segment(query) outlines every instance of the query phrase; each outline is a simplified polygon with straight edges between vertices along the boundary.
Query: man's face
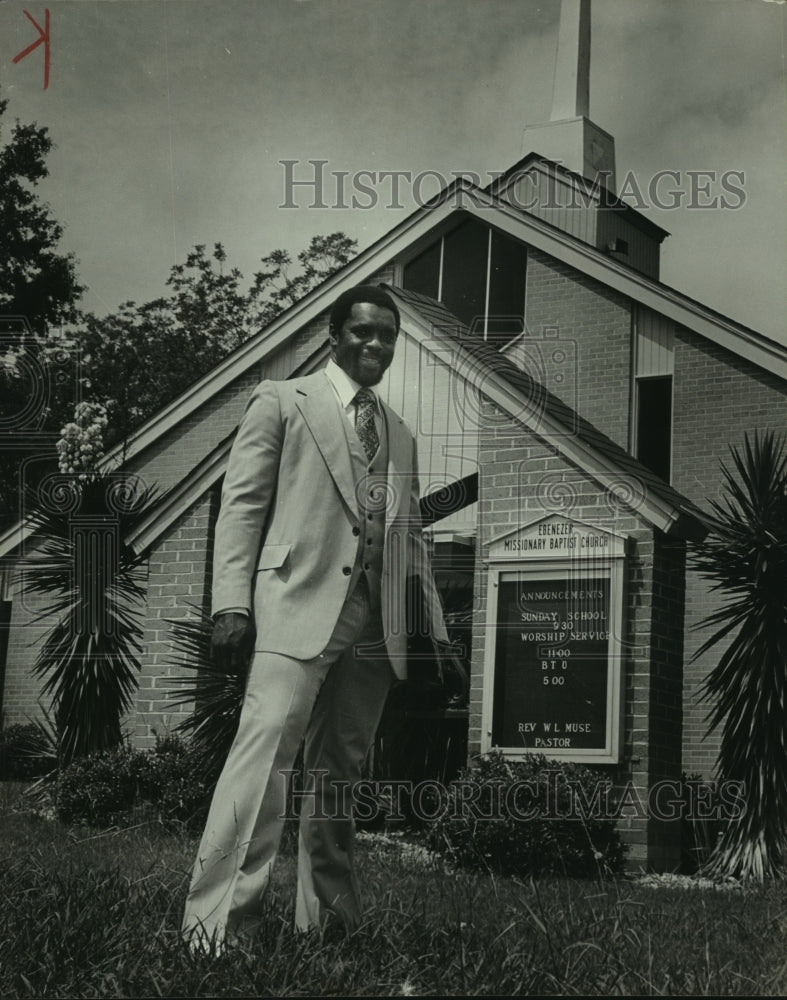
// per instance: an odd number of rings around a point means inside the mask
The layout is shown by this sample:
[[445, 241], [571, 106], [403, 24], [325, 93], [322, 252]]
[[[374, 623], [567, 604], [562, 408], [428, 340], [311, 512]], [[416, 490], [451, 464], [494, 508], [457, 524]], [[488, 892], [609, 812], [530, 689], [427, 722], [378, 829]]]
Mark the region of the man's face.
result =
[[333, 358], [349, 377], [362, 386], [370, 386], [378, 384], [393, 358], [397, 335], [395, 316], [389, 309], [370, 303], [354, 303], [350, 313], [338, 333], [329, 333]]

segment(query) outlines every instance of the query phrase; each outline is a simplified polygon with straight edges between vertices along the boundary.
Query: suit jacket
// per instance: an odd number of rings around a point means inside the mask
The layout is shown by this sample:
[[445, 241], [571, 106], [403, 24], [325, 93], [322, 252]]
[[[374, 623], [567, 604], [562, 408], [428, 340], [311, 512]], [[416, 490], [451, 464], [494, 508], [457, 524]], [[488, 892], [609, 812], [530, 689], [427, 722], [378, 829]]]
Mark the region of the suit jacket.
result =
[[[257, 636], [255, 648], [311, 660], [326, 647], [346, 598], [357, 555], [361, 517], [347, 435], [346, 419], [326, 374], [322, 373], [282, 382], [263, 381], [253, 393], [239, 427], [229, 460], [215, 536], [213, 584], [213, 613], [231, 607], [253, 607]], [[388, 438], [387, 503], [381, 591], [381, 606], [387, 651], [397, 677], [406, 677], [407, 577], [419, 577], [433, 637], [447, 639], [440, 603], [421, 533], [416, 448], [412, 434], [398, 415], [381, 401]]]

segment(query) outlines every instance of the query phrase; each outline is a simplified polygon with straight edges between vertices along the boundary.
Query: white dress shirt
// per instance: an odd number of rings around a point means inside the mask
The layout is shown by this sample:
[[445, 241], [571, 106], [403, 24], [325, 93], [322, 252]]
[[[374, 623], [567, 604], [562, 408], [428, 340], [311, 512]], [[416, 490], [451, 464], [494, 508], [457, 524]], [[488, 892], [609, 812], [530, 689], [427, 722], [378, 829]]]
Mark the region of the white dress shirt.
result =
[[[324, 370], [351, 425], [355, 428], [357, 406], [354, 397], [362, 386], [351, 378], [334, 360], [330, 358]], [[375, 423], [379, 439], [382, 429], [382, 417], [378, 397], [374, 387], [367, 387], [372, 394], [374, 401]]]

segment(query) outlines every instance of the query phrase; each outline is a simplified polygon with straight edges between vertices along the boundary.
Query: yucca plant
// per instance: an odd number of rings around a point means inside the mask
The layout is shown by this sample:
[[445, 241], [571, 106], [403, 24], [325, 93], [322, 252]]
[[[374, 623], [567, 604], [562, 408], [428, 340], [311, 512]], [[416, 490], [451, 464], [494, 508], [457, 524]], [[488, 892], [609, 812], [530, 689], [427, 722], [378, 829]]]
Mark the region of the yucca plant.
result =
[[51, 477], [26, 495], [28, 519], [34, 531], [35, 549], [21, 564], [19, 580], [26, 593], [49, 596], [51, 600], [37, 615], [34, 624], [57, 618], [45, 638], [33, 668], [35, 674], [46, 679], [41, 694], [51, 699], [58, 738], [59, 767], [69, 763], [73, 758], [117, 746], [122, 740], [121, 723], [137, 687], [142, 635], [143, 557], [123, 541], [155, 503], [155, 490], [124, 474], [93, 471], [76, 475], [62, 474]]
[[191, 705], [193, 711], [175, 727], [176, 731], [189, 737], [201, 753], [206, 772], [214, 778], [218, 777], [236, 733], [245, 690], [246, 669], [230, 670], [217, 666], [211, 655], [211, 639], [213, 631], [213, 620], [207, 611], [195, 605], [189, 604], [193, 617], [168, 620], [172, 655], [168, 663], [187, 672], [179, 676], [168, 679], [173, 688], [170, 693], [172, 707]]
[[689, 564], [714, 583], [711, 589], [722, 594], [722, 605], [697, 626], [716, 629], [695, 654], [695, 659], [725, 639], [730, 641], [702, 685], [701, 696], [712, 705], [707, 717], [710, 733], [720, 726], [721, 734], [717, 766], [718, 778], [743, 782], [747, 810], [742, 818], [728, 822], [704, 872], [761, 881], [780, 872], [787, 847], [787, 462], [784, 440], [772, 432], [745, 438], [742, 452], [731, 446], [732, 470], [722, 463], [725, 491], [721, 502], [712, 501], [706, 540], [694, 545]]

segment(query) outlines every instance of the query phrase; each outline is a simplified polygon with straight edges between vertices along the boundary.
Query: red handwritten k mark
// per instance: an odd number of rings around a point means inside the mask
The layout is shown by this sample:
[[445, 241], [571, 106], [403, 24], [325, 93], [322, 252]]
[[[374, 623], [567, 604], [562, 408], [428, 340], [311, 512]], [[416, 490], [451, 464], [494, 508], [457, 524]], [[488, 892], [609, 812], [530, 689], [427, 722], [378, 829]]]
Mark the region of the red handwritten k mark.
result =
[[16, 64], [35, 50], [39, 45], [44, 44], [44, 89], [48, 88], [49, 81], [50, 61], [50, 12], [48, 8], [45, 11], [45, 28], [43, 29], [27, 11], [22, 11], [25, 15], [38, 31], [39, 37], [29, 46], [13, 58], [13, 63]]

